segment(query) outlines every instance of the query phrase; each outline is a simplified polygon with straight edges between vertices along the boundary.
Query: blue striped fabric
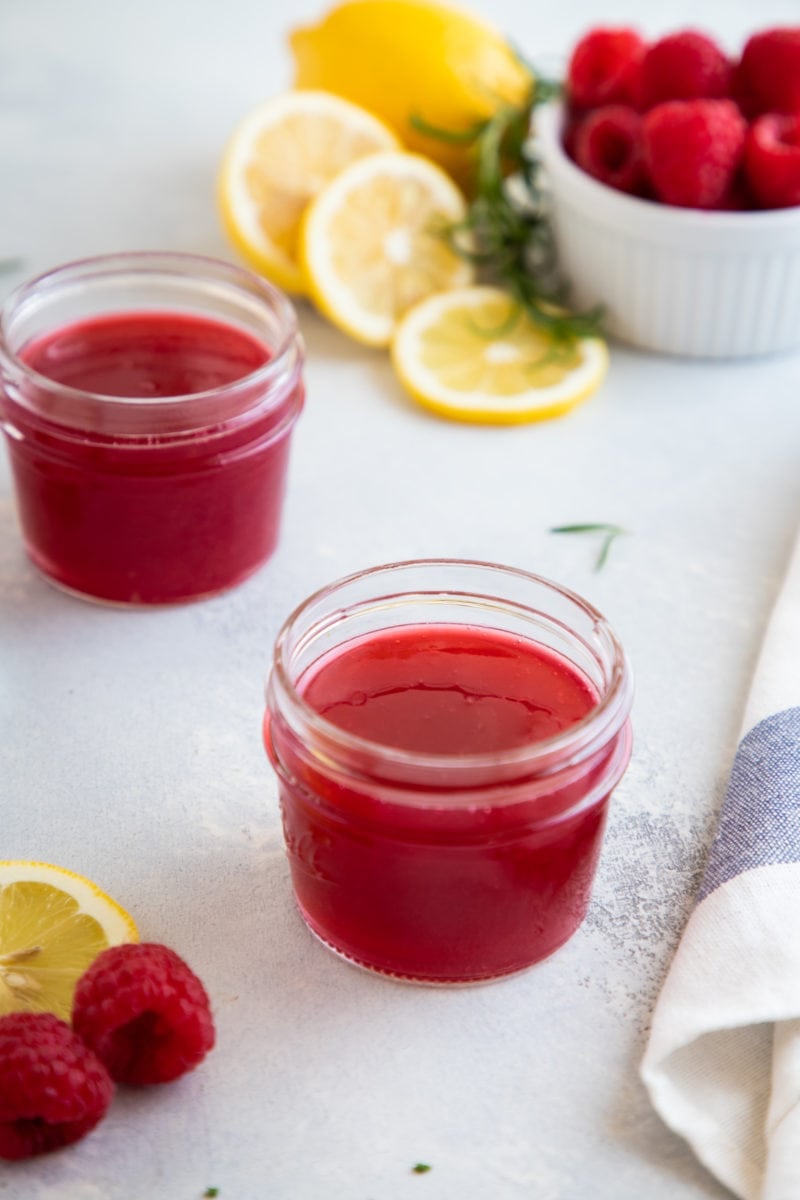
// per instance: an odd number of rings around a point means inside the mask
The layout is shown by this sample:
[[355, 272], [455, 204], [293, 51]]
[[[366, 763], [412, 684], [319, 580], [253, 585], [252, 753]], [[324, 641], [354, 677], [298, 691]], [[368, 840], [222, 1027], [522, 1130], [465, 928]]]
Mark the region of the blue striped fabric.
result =
[[718, 887], [746, 871], [762, 866], [800, 862], [800, 707], [794, 707], [764, 719], [745, 736], [738, 748], [716, 836], [711, 848], [709, 860], [698, 898], [698, 903]]

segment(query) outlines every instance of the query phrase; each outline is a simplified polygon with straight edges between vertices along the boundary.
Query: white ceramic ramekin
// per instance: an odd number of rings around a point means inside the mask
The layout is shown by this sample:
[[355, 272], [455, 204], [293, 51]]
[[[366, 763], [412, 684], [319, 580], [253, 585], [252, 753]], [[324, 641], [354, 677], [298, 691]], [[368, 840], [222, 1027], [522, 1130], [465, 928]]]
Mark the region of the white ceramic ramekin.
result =
[[582, 308], [600, 303], [605, 307], [607, 332], [626, 343], [665, 354], [717, 358], [756, 356], [800, 347], [800, 208], [752, 212], [712, 212], [672, 207], [634, 198], [597, 182], [568, 159], [561, 143], [562, 109], [554, 103], [536, 111], [535, 136], [552, 194], [554, 234], [561, 268], [571, 287], [571, 304]]

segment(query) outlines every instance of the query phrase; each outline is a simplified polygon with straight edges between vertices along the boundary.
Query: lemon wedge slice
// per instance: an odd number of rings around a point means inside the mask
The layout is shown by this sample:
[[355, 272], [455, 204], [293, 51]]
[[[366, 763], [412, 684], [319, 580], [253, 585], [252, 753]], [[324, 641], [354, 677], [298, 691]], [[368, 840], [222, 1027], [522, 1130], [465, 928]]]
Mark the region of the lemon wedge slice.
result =
[[596, 390], [608, 369], [608, 350], [602, 338], [579, 338], [568, 347], [560, 345], [545, 328], [535, 323], [504, 291], [492, 287], [476, 286], [437, 294], [416, 305], [401, 319], [392, 343], [392, 361], [402, 385], [417, 402], [439, 414], [457, 420], [484, 423], [519, 423], [556, 417], [572, 409]]
[[79, 978], [101, 951], [112, 945], [139, 940], [136, 926], [129, 914], [92, 882], [82, 876], [53, 865], [26, 861], [0, 861], [0, 1015], [18, 1011], [49, 1012], [69, 1021], [74, 990]]
[[271, 98], [254, 109], [235, 130], [224, 153], [218, 184], [218, 199], [223, 225], [233, 244], [249, 264], [289, 292], [304, 294], [304, 277], [296, 258], [298, 230], [302, 215], [310, 199], [343, 168], [364, 155], [398, 147], [398, 140], [385, 124], [355, 104], [325, 91], [293, 91]]
[[473, 268], [453, 251], [443, 235], [445, 228], [464, 219], [467, 205], [461, 192], [442, 169], [422, 156], [397, 151], [374, 154], [348, 166], [321, 191], [308, 207], [301, 227], [300, 258], [307, 277], [309, 294], [323, 313], [336, 325], [358, 341], [375, 346], [388, 346], [399, 317], [411, 306], [432, 293], [469, 283]]

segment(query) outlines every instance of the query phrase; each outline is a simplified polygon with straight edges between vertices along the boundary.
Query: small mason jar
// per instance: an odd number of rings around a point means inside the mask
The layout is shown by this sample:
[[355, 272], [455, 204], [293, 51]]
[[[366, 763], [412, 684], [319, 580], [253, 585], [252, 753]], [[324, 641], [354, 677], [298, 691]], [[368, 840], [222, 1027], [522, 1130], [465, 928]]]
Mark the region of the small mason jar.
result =
[[74, 593], [106, 602], [140, 605], [167, 604], [206, 597], [235, 586], [264, 564], [277, 543], [291, 432], [302, 405], [303, 349], [292, 304], [268, 283], [248, 271], [214, 259], [171, 253], [132, 253], [89, 259], [60, 267], [23, 285], [8, 298], [0, 314], [0, 417], [8, 445], [23, 539], [31, 560], [49, 580]]
[[581, 597], [545, 579], [500, 565], [452, 560], [427, 560], [384, 565], [349, 577], [314, 594], [291, 615], [277, 638], [268, 686], [263, 739], [278, 779], [282, 820], [295, 897], [305, 923], [328, 947], [355, 964], [402, 979], [437, 984], [465, 984], [516, 973], [549, 955], [570, 938], [586, 914], [611, 792], [627, 767], [631, 751], [632, 678], [622, 647], [606, 620]]

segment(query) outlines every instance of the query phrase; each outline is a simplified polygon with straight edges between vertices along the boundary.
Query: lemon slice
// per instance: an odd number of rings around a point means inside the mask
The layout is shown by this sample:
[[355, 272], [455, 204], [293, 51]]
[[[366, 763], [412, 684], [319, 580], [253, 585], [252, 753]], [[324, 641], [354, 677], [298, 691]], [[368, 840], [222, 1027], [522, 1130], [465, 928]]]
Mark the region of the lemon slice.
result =
[[218, 186], [219, 207], [226, 232], [242, 256], [254, 267], [289, 292], [305, 293], [304, 278], [296, 258], [299, 221], [310, 199], [343, 168], [364, 155], [398, 147], [397, 137], [379, 119], [345, 99], [322, 91], [294, 91], [267, 100], [247, 115], [232, 135], [223, 157]]
[[443, 229], [466, 216], [465, 198], [445, 172], [423, 156], [397, 151], [374, 154], [353, 164], [331, 181], [309, 205], [302, 223], [300, 253], [312, 299], [333, 323], [360, 342], [377, 346], [388, 345], [400, 315], [423, 298], [438, 291], [471, 282], [472, 268], [450, 248]]
[[49, 1012], [69, 1021], [74, 990], [79, 978], [101, 951], [112, 945], [139, 940], [133, 919], [112, 899], [87, 878], [53, 865], [26, 861], [0, 861], [0, 1015], [18, 1011]]
[[581, 338], [568, 348], [559, 346], [544, 328], [533, 322], [503, 290], [482, 286], [454, 290], [430, 297], [411, 309], [399, 324], [392, 345], [392, 359], [400, 381], [413, 398], [426, 407], [448, 418], [481, 423], [519, 423], [559, 416], [573, 408], [595, 391], [607, 371], [608, 351], [602, 338]]

